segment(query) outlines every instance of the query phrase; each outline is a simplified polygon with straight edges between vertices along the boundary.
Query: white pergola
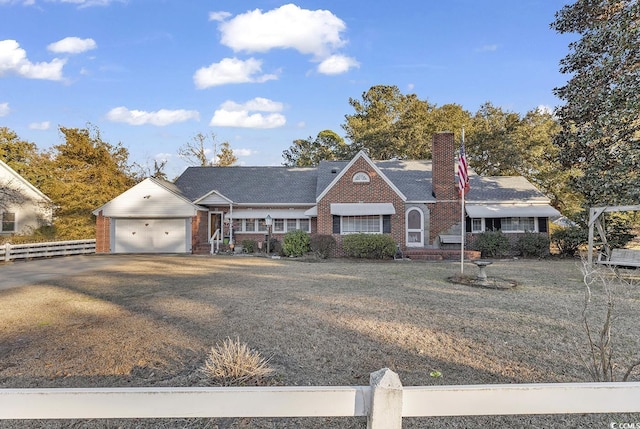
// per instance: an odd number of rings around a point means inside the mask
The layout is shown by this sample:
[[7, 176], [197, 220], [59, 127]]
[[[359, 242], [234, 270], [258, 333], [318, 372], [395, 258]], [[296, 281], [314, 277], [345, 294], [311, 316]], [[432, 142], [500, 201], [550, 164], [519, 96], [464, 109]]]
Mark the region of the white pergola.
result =
[[607, 242], [606, 235], [602, 221], [602, 215], [609, 212], [640, 211], [640, 205], [631, 205], [627, 206], [616, 206], [594, 207], [590, 208], [588, 228], [589, 226], [588, 245], [588, 257], [587, 262], [592, 265], [593, 261], [594, 230], [594, 225], [598, 232], [598, 233], [605, 247], [605, 252], [610, 255], [610, 249]]

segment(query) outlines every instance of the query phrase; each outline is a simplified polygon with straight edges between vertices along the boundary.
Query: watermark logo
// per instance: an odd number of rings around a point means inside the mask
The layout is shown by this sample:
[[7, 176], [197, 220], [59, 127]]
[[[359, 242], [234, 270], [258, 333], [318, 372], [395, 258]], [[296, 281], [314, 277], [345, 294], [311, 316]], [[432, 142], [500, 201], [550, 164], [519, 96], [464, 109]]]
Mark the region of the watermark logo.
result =
[[610, 424], [610, 428], [613, 429], [640, 429], [640, 422], [611, 422]]

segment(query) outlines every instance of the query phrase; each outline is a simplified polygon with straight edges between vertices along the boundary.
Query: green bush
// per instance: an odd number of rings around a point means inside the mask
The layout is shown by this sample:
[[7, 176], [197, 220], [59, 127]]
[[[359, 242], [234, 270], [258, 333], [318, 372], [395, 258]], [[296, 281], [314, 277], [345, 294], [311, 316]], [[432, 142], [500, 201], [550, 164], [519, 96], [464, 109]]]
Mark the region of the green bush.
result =
[[331, 235], [326, 235], [316, 234], [311, 237], [310, 247], [312, 252], [314, 252], [319, 258], [324, 259], [328, 258], [332, 253], [336, 246], [336, 242], [335, 238]]
[[246, 253], [252, 253], [256, 252], [257, 248], [257, 244], [256, 240], [248, 239], [244, 239], [246, 240], [242, 240], [241, 244], [243, 249]]
[[342, 239], [342, 246], [343, 250], [347, 256], [358, 258], [377, 259], [383, 259], [393, 257], [396, 251], [397, 247], [395, 242], [391, 236], [382, 234], [368, 234], [360, 233], [347, 235]]
[[272, 253], [274, 253], [278, 255], [284, 256], [283, 247], [282, 249], [282, 244], [277, 238], [273, 237], [268, 241], [268, 246], [266, 241], [263, 246], [263, 250], [266, 252], [268, 250]]
[[543, 258], [549, 256], [550, 241], [547, 235], [527, 232], [519, 238], [516, 244], [516, 250], [524, 257], [528, 257]]
[[310, 251], [310, 237], [308, 233], [304, 231], [300, 230], [294, 230], [286, 233], [283, 239], [282, 246], [282, 250], [285, 256], [293, 256], [297, 257], [301, 256]]
[[551, 241], [558, 249], [561, 256], [573, 257], [577, 252], [580, 247], [588, 243], [588, 230], [582, 228], [578, 226], [569, 226], [571, 227], [562, 228], [554, 231], [551, 235]]
[[508, 237], [500, 231], [486, 231], [476, 236], [473, 244], [473, 248], [481, 252], [482, 257], [494, 257], [503, 256], [508, 254], [511, 246]]

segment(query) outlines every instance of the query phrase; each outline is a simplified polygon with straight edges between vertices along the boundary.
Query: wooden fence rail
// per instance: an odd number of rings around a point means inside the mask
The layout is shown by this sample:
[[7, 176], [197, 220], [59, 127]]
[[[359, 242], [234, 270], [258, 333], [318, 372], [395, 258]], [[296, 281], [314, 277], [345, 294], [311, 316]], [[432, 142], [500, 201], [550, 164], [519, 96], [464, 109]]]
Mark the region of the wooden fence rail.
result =
[[7, 243], [4, 245], [0, 245], [0, 261], [3, 260], [6, 262], [17, 259], [25, 259], [45, 257], [68, 255], [91, 254], [96, 252], [96, 239], [90, 239], [88, 240], [80, 240], [51, 242], [20, 244], [13, 244]]
[[0, 389], [0, 419], [75, 419], [120, 418], [267, 417], [341, 417], [367, 416], [369, 429], [401, 429], [402, 417], [557, 414], [590, 413], [640, 413], [640, 383], [581, 383], [403, 387], [397, 374], [386, 368], [371, 374], [369, 386], [337, 387], [224, 387], [153, 388]]

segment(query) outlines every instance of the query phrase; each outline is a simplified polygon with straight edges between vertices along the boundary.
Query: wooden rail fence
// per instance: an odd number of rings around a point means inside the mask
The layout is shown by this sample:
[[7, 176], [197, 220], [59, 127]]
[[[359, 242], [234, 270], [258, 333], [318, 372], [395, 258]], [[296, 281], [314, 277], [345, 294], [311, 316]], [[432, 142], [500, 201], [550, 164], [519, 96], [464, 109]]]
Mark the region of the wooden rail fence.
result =
[[27, 259], [45, 257], [68, 255], [91, 254], [96, 252], [96, 239], [90, 239], [88, 240], [80, 240], [51, 242], [20, 244], [13, 244], [7, 243], [0, 246], [0, 260], [6, 262], [17, 259]]
[[107, 418], [302, 417], [367, 416], [368, 429], [400, 429], [403, 417], [556, 414], [591, 413], [640, 413], [640, 382], [612, 383], [573, 383], [403, 387], [397, 374], [386, 368], [371, 374], [369, 386], [337, 387], [320, 386], [312, 387], [203, 387], [181, 388], [94, 388], [0, 389], [0, 419], [84, 419]]

